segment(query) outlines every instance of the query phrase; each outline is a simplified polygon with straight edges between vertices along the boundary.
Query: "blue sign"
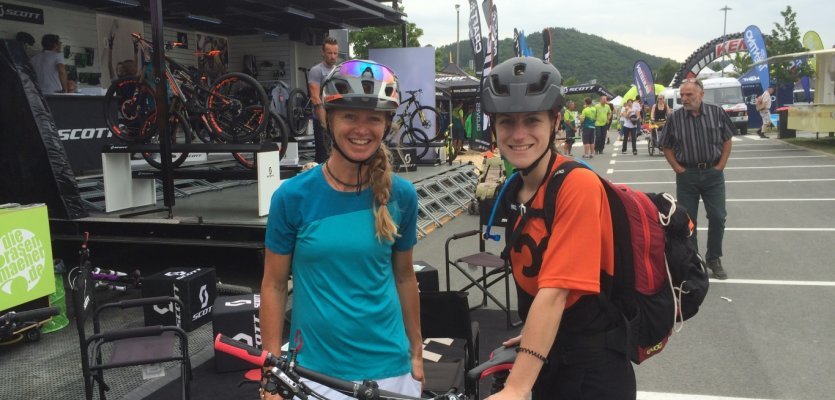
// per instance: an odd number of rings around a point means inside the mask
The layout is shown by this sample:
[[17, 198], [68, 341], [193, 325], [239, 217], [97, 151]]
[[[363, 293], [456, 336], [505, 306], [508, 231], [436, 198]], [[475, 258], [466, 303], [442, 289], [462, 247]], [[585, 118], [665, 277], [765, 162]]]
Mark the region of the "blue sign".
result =
[[646, 62], [640, 60], [635, 63], [633, 69], [634, 75], [634, 80], [639, 94], [644, 103], [651, 106], [655, 104], [655, 87], [651, 69]]
[[[760, 29], [754, 25], [750, 25], [745, 30], [743, 34], [743, 39], [749, 51], [749, 55], [754, 63], [765, 61], [768, 57], [764, 40]], [[764, 92], [766, 89], [767, 91], [770, 81], [768, 64], [762, 64], [754, 67], [760, 80], [760, 84]]]

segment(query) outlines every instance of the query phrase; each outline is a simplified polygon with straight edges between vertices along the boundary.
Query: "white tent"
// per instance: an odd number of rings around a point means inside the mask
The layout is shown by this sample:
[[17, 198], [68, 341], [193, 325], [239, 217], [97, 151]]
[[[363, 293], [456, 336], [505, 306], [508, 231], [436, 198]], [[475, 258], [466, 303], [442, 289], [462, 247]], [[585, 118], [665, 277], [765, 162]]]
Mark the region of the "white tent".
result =
[[697, 76], [697, 79], [706, 79], [720, 77], [722, 73], [715, 71], [709, 67], [706, 66], [701, 70]]
[[623, 100], [622, 96], [618, 96], [616, 97], [610, 101], [611, 104], [616, 107], [621, 107]]

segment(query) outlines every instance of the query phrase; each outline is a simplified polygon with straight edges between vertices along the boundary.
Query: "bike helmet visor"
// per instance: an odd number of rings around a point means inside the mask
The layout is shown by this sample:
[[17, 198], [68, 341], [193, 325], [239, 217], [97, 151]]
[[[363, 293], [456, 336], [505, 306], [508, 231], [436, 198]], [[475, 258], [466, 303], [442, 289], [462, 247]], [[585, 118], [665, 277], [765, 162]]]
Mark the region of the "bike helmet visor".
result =
[[373, 61], [363, 60], [350, 60], [337, 65], [334, 69], [326, 78], [322, 88], [322, 95], [323, 103], [326, 109], [338, 107], [366, 109], [378, 111], [396, 111], [400, 104], [399, 82], [393, 71], [386, 66]]
[[482, 104], [486, 113], [499, 113], [532, 112], [553, 110], [558, 111], [563, 107], [564, 101], [561, 85], [562, 78], [560, 72], [551, 64], [533, 57], [515, 57], [503, 62], [493, 69], [486, 78], [482, 92]]

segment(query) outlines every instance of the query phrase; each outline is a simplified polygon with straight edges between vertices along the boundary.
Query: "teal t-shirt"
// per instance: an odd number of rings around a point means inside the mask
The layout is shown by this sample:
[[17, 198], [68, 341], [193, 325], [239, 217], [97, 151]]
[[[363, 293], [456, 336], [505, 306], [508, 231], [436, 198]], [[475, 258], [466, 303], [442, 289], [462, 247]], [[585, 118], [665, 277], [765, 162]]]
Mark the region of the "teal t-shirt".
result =
[[410, 251], [416, 242], [417, 196], [412, 183], [393, 175], [391, 195], [388, 208], [401, 236], [390, 242], [379, 242], [375, 235], [371, 189], [360, 192], [339, 192], [328, 186], [320, 166], [284, 182], [273, 195], [266, 230], [265, 246], [276, 254], [292, 254], [293, 306], [290, 340], [301, 339], [303, 346], [298, 355], [299, 364], [309, 369], [346, 380], [380, 379], [403, 375], [411, 370], [409, 350], [391, 259], [393, 251]]

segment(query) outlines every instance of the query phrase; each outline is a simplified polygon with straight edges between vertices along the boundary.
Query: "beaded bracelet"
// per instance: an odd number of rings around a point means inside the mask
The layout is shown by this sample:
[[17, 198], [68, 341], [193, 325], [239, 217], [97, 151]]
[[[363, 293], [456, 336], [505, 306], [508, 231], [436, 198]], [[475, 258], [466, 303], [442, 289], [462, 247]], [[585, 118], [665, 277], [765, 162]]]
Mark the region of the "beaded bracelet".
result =
[[522, 352], [530, 355], [538, 359], [544, 363], [547, 364], [548, 362], [547, 358], [541, 354], [527, 348], [519, 346], [518, 348], [517, 346], [516, 352]]

